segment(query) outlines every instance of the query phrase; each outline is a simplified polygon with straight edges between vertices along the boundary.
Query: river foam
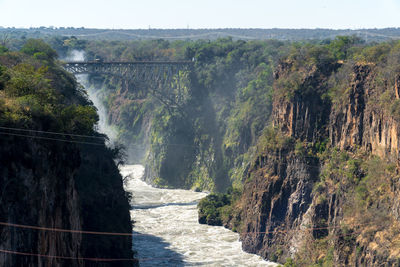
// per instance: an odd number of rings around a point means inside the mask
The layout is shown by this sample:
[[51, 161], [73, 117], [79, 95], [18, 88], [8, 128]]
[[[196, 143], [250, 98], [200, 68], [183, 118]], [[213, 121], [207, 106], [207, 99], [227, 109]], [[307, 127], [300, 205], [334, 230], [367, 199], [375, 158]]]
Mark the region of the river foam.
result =
[[121, 174], [126, 177], [125, 190], [133, 194], [131, 217], [135, 222], [133, 226], [133, 249], [137, 251], [141, 266], [277, 266], [277, 264], [265, 261], [259, 256], [242, 252], [239, 235], [222, 227], [202, 225], [197, 222], [197, 202], [208, 194], [201, 192], [195, 192], [188, 190], [182, 190], [160, 189], [152, 187], [140, 179], [144, 172], [144, 167], [140, 165], [128, 165], [121, 168]]

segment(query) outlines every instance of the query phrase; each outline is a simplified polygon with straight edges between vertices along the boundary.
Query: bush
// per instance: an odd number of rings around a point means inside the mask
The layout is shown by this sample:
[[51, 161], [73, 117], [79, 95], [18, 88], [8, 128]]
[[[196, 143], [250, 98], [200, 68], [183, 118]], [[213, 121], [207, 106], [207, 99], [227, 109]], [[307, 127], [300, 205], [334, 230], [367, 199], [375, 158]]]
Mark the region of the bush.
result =
[[277, 129], [272, 127], [266, 127], [263, 131], [261, 136], [259, 137], [257, 145], [257, 148], [259, 152], [263, 153], [267, 151], [273, 151], [277, 149], [283, 149], [288, 147], [293, 144], [293, 139], [290, 137], [286, 136]]
[[213, 225], [221, 225], [227, 223], [232, 217], [235, 212], [233, 206], [239, 199], [242, 193], [241, 189], [233, 188], [229, 188], [227, 193], [223, 194], [219, 193], [209, 195], [201, 200], [198, 205], [199, 219], [199, 223]]

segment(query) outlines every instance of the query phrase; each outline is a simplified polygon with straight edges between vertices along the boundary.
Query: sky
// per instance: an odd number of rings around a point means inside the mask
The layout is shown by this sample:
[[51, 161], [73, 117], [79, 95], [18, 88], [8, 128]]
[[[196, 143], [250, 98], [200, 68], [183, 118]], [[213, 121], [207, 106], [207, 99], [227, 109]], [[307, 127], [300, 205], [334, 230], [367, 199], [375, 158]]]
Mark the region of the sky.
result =
[[348, 29], [400, 27], [400, 0], [60, 0], [0, 0], [0, 26], [5, 27], [29, 28], [42, 26], [123, 29], [174, 28], [315, 28]]

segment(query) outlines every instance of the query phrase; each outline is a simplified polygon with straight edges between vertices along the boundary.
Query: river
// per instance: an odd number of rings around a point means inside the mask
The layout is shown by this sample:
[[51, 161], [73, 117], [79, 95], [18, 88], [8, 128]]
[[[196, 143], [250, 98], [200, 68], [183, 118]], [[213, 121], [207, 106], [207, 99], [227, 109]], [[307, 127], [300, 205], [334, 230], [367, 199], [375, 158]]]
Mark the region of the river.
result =
[[239, 240], [239, 235], [222, 227], [202, 225], [197, 222], [197, 202], [208, 194], [186, 190], [159, 189], [152, 187], [140, 179], [144, 172], [144, 167], [140, 165], [128, 165], [121, 168], [121, 174], [126, 177], [125, 190], [133, 194], [131, 216], [135, 222], [133, 226], [133, 249], [137, 252], [137, 256], [140, 260], [140, 266], [268, 266], [278, 266], [273, 263], [265, 261], [259, 256], [243, 252]]

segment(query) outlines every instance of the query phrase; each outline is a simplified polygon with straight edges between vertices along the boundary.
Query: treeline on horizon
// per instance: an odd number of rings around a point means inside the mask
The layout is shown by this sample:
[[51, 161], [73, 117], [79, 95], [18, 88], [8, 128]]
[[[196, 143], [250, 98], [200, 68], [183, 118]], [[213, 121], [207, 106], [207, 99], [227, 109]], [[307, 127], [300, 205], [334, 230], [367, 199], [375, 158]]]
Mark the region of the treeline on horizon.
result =
[[0, 38], [18, 39], [25, 38], [47, 38], [57, 36], [75, 36], [81, 39], [88, 40], [116, 40], [120, 41], [127, 40], [142, 40], [163, 38], [170, 40], [197, 40], [201, 39], [214, 40], [224, 37], [231, 37], [235, 39], [252, 40], [258, 40], [273, 39], [289, 41], [333, 39], [341, 35], [356, 35], [368, 42], [378, 42], [400, 39], [400, 28], [364, 29], [288, 29], [273, 28], [271, 29], [251, 28], [247, 29], [235, 28], [205, 29], [108, 29], [98, 29], [79, 27], [81, 28], [67, 27], [43, 27], [31, 28], [0, 27]]

